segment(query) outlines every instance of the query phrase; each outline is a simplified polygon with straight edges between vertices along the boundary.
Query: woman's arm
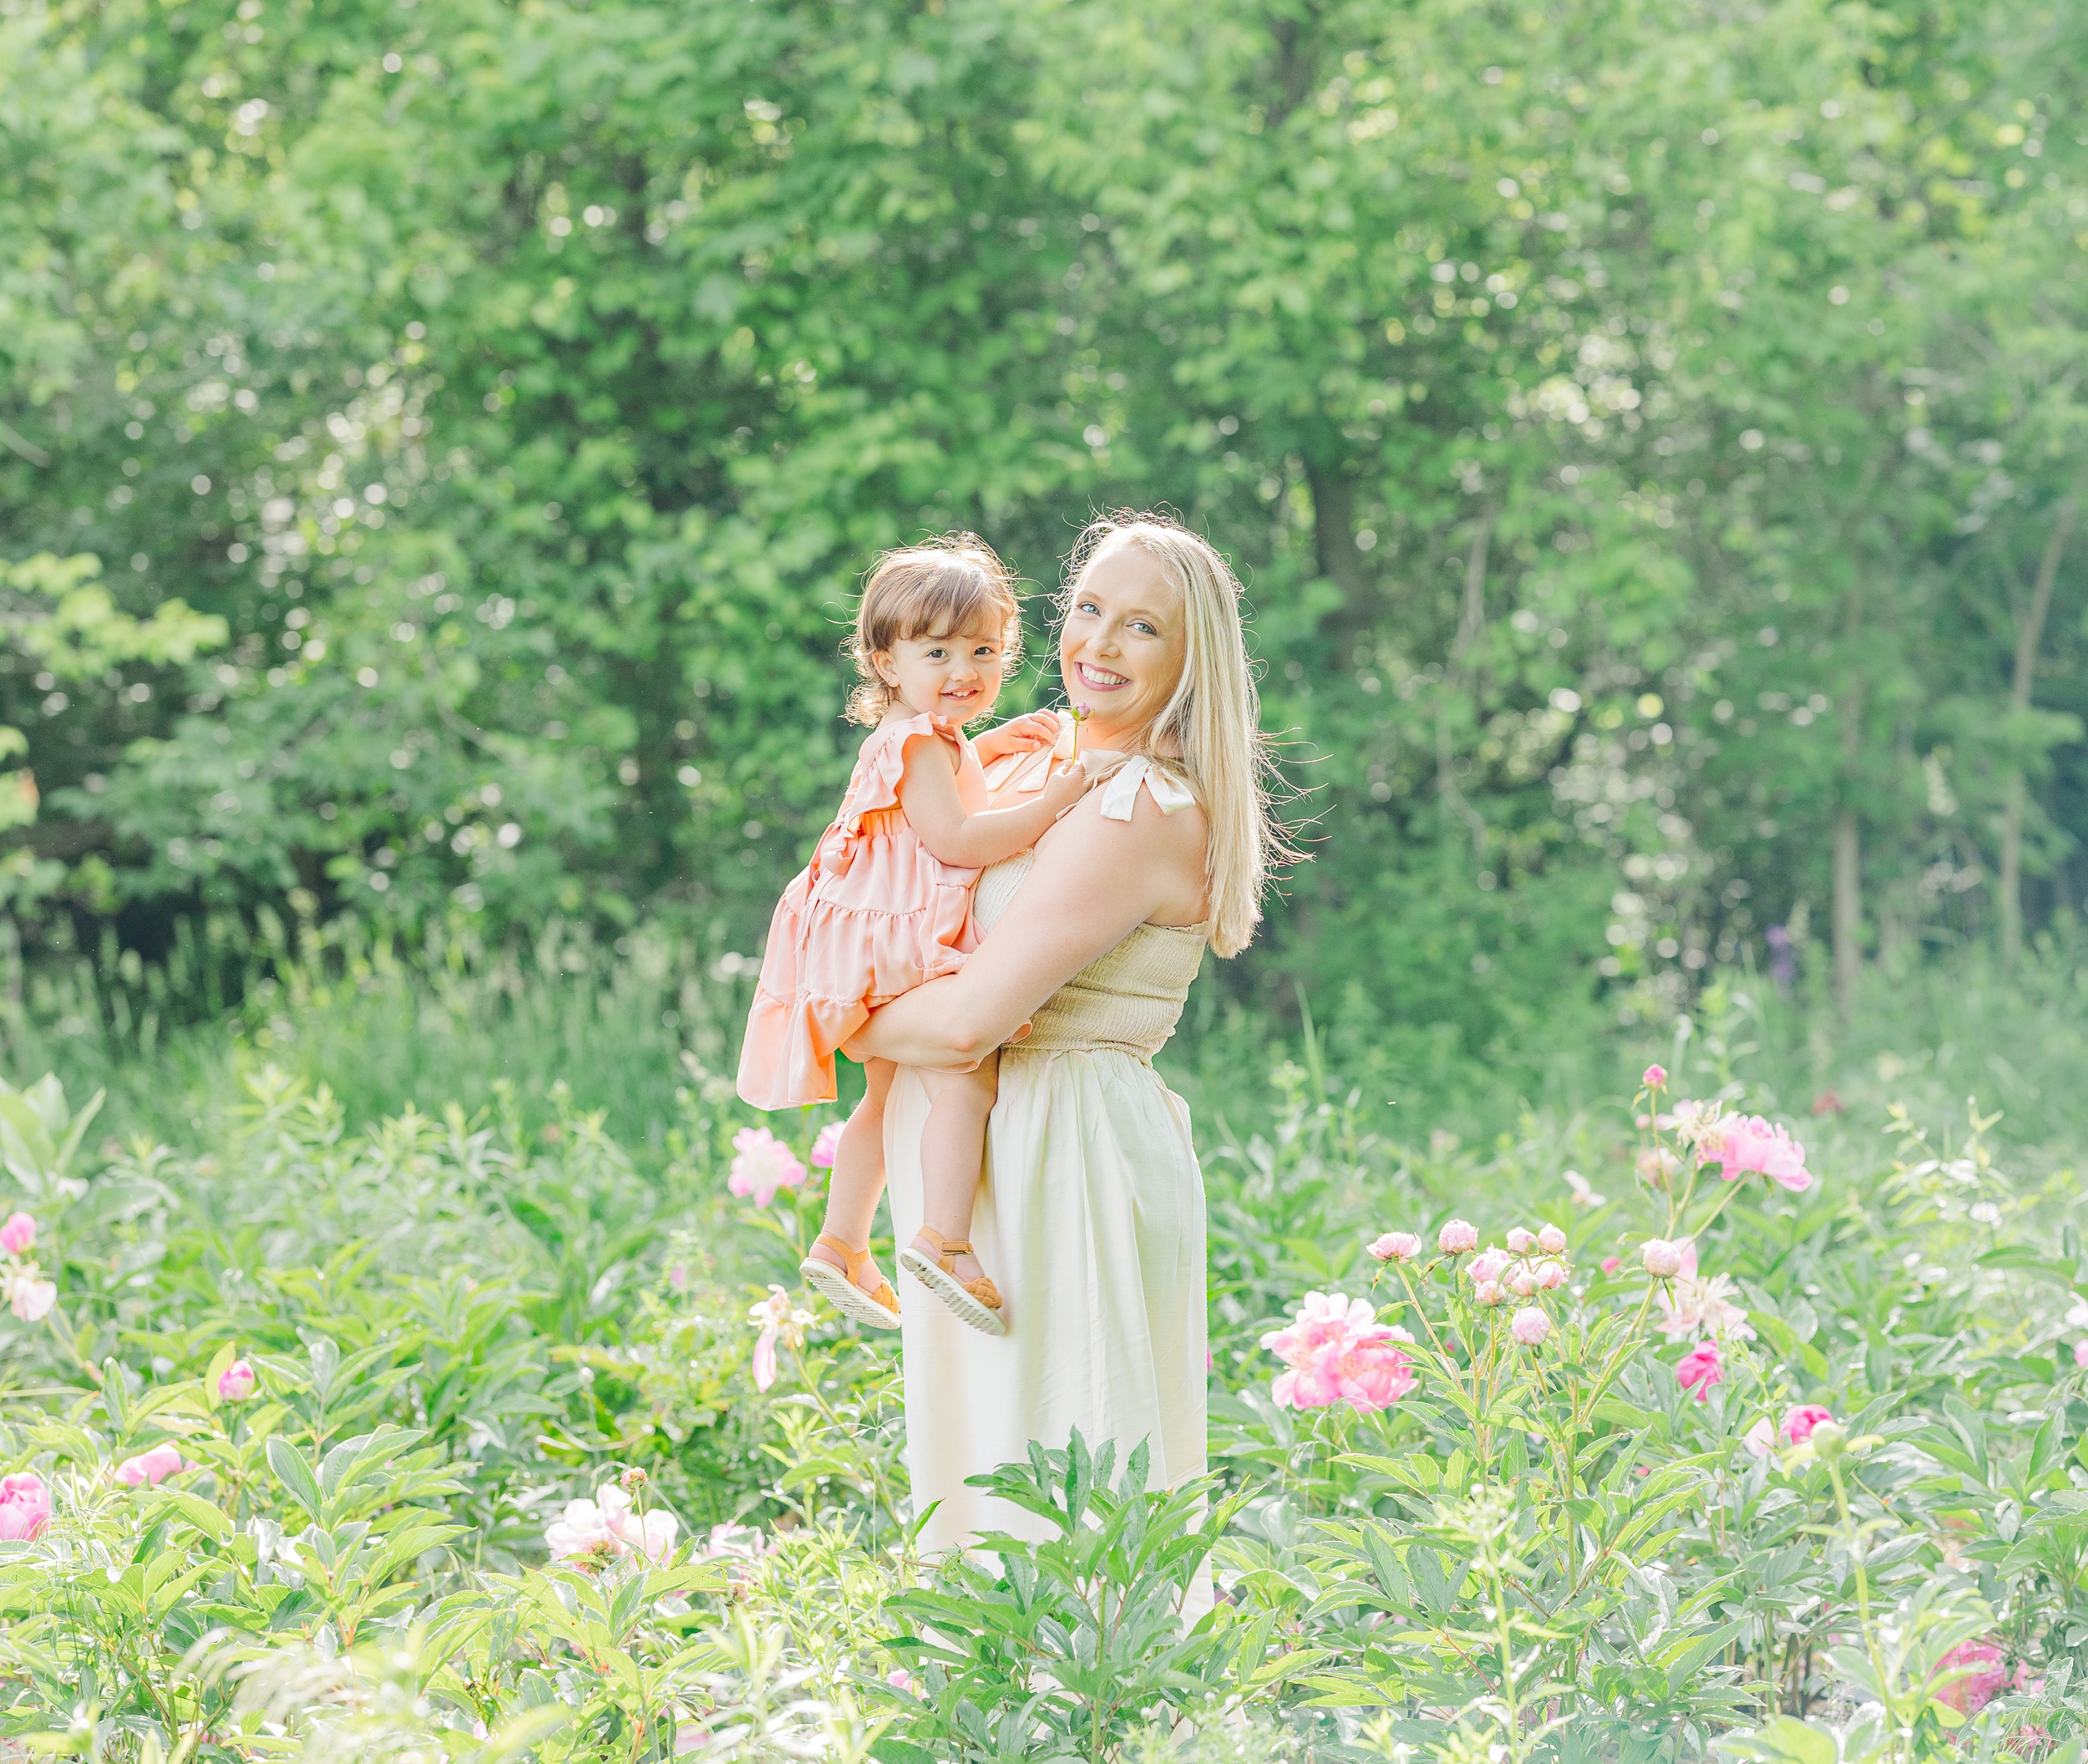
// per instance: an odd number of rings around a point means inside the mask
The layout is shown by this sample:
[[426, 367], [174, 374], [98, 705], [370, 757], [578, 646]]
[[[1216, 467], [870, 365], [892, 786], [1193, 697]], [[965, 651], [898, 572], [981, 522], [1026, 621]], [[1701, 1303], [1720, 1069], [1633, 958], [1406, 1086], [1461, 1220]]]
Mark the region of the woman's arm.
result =
[[955, 771], [947, 748], [940, 741], [917, 737], [908, 739], [898, 793], [907, 821], [931, 854], [943, 863], [961, 868], [982, 868], [1027, 849], [1086, 793], [1087, 778], [1078, 768], [1053, 775], [1036, 795], [1017, 806], [969, 813], [959, 793]]
[[1148, 919], [1192, 920], [1202, 913], [1204, 825], [1199, 810], [1164, 816], [1143, 790], [1129, 823], [1104, 819], [1098, 795], [1091, 795], [1037, 846], [1036, 864], [1001, 920], [957, 975], [925, 984], [876, 1011], [845, 1050], [856, 1057], [879, 1057], [927, 1068], [967, 1068], [1006, 1040], [1060, 986]]

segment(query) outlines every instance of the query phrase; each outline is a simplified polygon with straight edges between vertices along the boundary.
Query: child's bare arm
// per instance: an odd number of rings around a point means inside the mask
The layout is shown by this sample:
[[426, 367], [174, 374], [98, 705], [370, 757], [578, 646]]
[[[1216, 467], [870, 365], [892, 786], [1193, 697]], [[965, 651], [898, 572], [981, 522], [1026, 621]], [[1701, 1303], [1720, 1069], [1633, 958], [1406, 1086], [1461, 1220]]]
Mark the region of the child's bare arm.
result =
[[959, 794], [953, 761], [941, 743], [909, 741], [898, 794], [906, 818], [930, 853], [942, 862], [960, 868], [983, 868], [1027, 849], [1086, 793], [1088, 780], [1077, 768], [1055, 773], [1034, 799], [1014, 807], [968, 814]]

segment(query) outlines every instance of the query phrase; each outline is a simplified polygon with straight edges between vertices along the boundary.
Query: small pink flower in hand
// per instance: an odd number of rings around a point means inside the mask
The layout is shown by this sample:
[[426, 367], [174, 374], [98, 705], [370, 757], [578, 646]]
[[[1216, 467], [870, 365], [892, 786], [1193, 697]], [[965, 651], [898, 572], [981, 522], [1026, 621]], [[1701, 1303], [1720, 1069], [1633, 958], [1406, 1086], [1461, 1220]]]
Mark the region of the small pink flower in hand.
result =
[[1422, 1244], [1418, 1235], [1406, 1232], [1390, 1232], [1381, 1236], [1368, 1246], [1368, 1253], [1380, 1261], [1411, 1262], [1422, 1254]]
[[1475, 1226], [1462, 1219], [1453, 1219], [1442, 1227], [1438, 1239], [1438, 1248], [1443, 1254], [1461, 1254], [1477, 1249], [1479, 1235]]
[[11, 1256], [21, 1255], [33, 1246], [38, 1229], [33, 1219], [25, 1212], [17, 1211], [8, 1218], [3, 1224], [0, 1224], [0, 1250]]
[[1553, 1328], [1549, 1319], [1541, 1309], [1531, 1305], [1519, 1310], [1511, 1321], [1510, 1332], [1516, 1342], [1527, 1346], [1539, 1346], [1548, 1338]]

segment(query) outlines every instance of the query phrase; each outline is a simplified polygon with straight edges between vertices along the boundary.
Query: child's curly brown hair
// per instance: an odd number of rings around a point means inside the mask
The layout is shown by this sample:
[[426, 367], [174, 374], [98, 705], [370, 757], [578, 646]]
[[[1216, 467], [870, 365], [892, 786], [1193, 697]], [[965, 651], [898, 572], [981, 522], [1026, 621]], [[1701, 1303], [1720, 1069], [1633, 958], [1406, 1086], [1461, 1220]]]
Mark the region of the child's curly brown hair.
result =
[[[874, 727], [889, 707], [893, 695], [877, 672], [873, 658], [905, 640], [957, 634], [997, 620], [1003, 635], [1005, 662], [1011, 668], [1020, 661], [1021, 626], [1016, 575], [988, 545], [972, 533], [959, 531], [886, 553], [877, 560], [866, 580], [848, 648], [861, 682], [849, 697], [849, 720]], [[991, 704], [982, 706], [979, 716], [991, 712]]]

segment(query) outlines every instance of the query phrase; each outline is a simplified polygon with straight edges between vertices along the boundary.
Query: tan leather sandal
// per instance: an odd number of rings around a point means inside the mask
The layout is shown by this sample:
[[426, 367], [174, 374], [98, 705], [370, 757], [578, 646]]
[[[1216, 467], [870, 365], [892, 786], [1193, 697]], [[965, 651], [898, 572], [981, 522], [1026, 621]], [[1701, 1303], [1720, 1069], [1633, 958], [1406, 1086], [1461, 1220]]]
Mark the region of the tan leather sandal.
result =
[[879, 1276], [874, 1289], [866, 1290], [857, 1283], [857, 1275], [873, 1261], [868, 1247], [858, 1251], [835, 1236], [822, 1234], [815, 1244], [826, 1245], [841, 1258], [845, 1266], [839, 1268], [823, 1260], [808, 1255], [799, 1270], [805, 1282], [851, 1320], [872, 1329], [894, 1329], [900, 1326], [900, 1316], [897, 1298], [890, 1284]]
[[985, 1334], [998, 1336], [1006, 1334], [1001, 1297], [991, 1280], [982, 1275], [969, 1282], [960, 1280], [954, 1270], [956, 1255], [973, 1252], [970, 1242], [945, 1239], [936, 1229], [923, 1225], [918, 1234], [931, 1242], [937, 1252], [932, 1260], [910, 1244], [899, 1255], [900, 1266], [922, 1283], [965, 1324]]

